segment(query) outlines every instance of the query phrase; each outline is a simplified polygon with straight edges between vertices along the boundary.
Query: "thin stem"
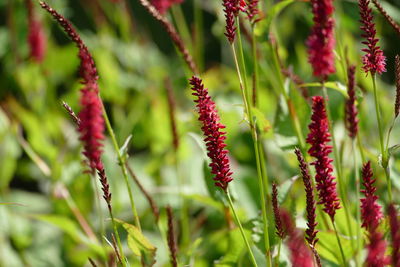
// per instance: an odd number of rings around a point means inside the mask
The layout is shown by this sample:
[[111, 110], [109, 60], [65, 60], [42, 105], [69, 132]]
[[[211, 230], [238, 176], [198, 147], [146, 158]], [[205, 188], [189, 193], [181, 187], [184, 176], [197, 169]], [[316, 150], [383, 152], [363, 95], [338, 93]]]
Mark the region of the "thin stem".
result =
[[259, 69], [258, 64], [257, 49], [257, 45], [255, 33], [254, 25], [252, 25], [252, 33], [251, 31], [252, 37], [252, 50], [253, 62], [254, 74], [253, 93], [252, 97], [253, 101], [253, 106], [255, 107], [259, 106], [257, 104], [257, 97], [258, 93], [257, 92], [259, 85]]
[[174, 5], [169, 9], [172, 11], [172, 15], [175, 21], [175, 23], [179, 32], [186, 44], [190, 52], [194, 51], [193, 50], [191, 35], [189, 31], [189, 28], [182, 10], [181, 5]]
[[238, 217], [235, 210], [230, 194], [228, 190], [227, 190], [226, 194], [228, 202], [236, 221], [241, 233], [247, 248], [252, 262], [254, 266], [258, 266], [252, 251], [249, 243], [245, 234], [244, 230]]
[[112, 222], [113, 228], [117, 241], [119, 251], [121, 258], [121, 262], [124, 267], [126, 266], [125, 257], [123, 250], [122, 245], [119, 234], [117, 227], [117, 225], [111, 208], [109, 206], [109, 212]]
[[351, 239], [351, 245], [353, 250], [355, 249], [354, 244], [354, 238], [352, 228], [350, 222], [350, 217], [348, 201], [347, 194], [345, 187], [344, 181], [342, 175], [341, 159], [340, 159], [338, 147], [336, 141], [334, 130], [332, 121], [333, 122], [330, 109], [327, 90], [323, 83], [323, 91], [324, 97], [326, 101], [326, 109], [328, 117], [328, 122], [331, 135], [332, 139], [333, 149], [336, 167], [337, 167], [337, 175], [339, 186], [340, 196], [342, 200], [343, 206], [345, 212], [346, 222], [349, 232]]
[[[120, 151], [120, 149], [113, 130], [108, 116], [103, 103], [101, 100], [103, 112], [107, 130], [108, 131], [112, 141], [115, 151], [117, 154], [118, 159], [123, 175], [127, 188], [131, 207], [134, 218], [135, 225], [141, 232], [141, 227], [138, 215], [134, 201], [130, 184], [128, 178], [128, 173], [126, 167], [126, 162], [125, 157], [123, 157]], [[117, 238], [118, 240], [118, 235]]]
[[340, 240], [336, 226], [336, 225], [333, 219], [331, 219], [332, 223], [335, 233], [339, 248], [340, 248], [341, 258], [342, 258], [343, 266], [347, 266], [346, 261], [344, 254], [343, 248]]
[[238, 45], [240, 68], [238, 68], [242, 71], [244, 88], [245, 90], [246, 96], [248, 103], [252, 103], [250, 101], [250, 93], [248, 88], [247, 77], [246, 65], [244, 59], [243, 47], [241, 37], [240, 22], [240, 18], [238, 15], [236, 18], [236, 23], [237, 31], [236, 29], [237, 35], [237, 39]]
[[297, 137], [301, 152], [306, 155], [306, 146], [304, 137], [301, 129], [301, 125], [297, 115], [297, 113], [293, 104], [290, 98], [285, 89], [284, 80], [281, 70], [277, 48], [272, 45], [271, 46], [273, 61], [274, 65], [278, 75], [278, 80], [280, 85], [281, 93], [284, 97], [287, 105], [288, 106], [289, 114], [291, 118], [292, 125], [295, 130], [296, 135]]
[[262, 212], [263, 221], [264, 229], [264, 242], [266, 251], [265, 254], [268, 267], [272, 266], [272, 261], [271, 257], [269, 240], [268, 221], [267, 213], [266, 208], [267, 199], [266, 198], [268, 190], [268, 178], [266, 175], [266, 170], [262, 160], [264, 155], [260, 153], [260, 147], [258, 141], [256, 127], [253, 120], [252, 110], [249, 103], [248, 94], [243, 86], [243, 82], [237, 58], [234, 43], [231, 46], [236, 68], [241, 90], [243, 101], [245, 106], [245, 110], [248, 117], [251, 130], [252, 136], [256, 159], [258, 181], [259, 183]]
[[203, 21], [203, 12], [200, 4], [199, 4], [201, 0], [195, 0], [193, 4], [194, 10], [194, 22], [195, 20], [194, 26], [195, 30], [194, 37], [194, 41], [193, 48], [195, 52], [196, 61], [198, 66], [200, 74], [202, 72], [204, 65], [204, 48], [203, 46], [204, 42]]
[[375, 104], [375, 108], [378, 125], [379, 135], [380, 145], [382, 156], [383, 158], [385, 153], [384, 145], [383, 130], [382, 125], [380, 112], [380, 108], [378, 94], [377, 90], [375, 74], [372, 74], [371, 72], [371, 79], [372, 77], [374, 96]]
[[379, 100], [378, 95], [376, 83], [376, 78], [375, 74], [371, 73], [371, 76], [373, 84], [374, 96], [375, 104], [375, 108], [378, 125], [379, 134], [380, 142], [382, 167], [384, 168], [387, 182], [388, 190], [389, 202], [392, 202], [392, 194], [391, 183], [389, 165], [388, 166], [389, 162], [387, 151], [384, 146], [383, 127], [381, 119]]
[[360, 133], [358, 133], [357, 136], [357, 143], [359, 150], [362, 162], [365, 162], [365, 157], [363, 148], [361, 140]]
[[[357, 155], [356, 144], [356, 140], [352, 139], [352, 145], [354, 165], [355, 178], [356, 190], [356, 199], [355, 203], [359, 203], [360, 199], [360, 183], [358, 167]], [[358, 255], [359, 255], [360, 245], [360, 240], [361, 236], [360, 227], [357, 227], [356, 234], [356, 251], [355, 260], [356, 266], [359, 266]], [[361, 225], [360, 212], [358, 205], [356, 205], [356, 217], [357, 225]]]
[[280, 256], [282, 243], [282, 239], [280, 239], [278, 245], [278, 251], [275, 262], [275, 266], [278, 267], [279, 265]]

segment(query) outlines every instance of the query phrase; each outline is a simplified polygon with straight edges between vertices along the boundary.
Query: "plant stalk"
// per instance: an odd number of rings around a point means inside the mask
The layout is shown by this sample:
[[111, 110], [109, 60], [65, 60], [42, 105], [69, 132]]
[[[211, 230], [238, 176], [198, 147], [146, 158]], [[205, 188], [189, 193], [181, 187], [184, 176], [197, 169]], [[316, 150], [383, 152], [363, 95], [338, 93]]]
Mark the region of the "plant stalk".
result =
[[252, 251], [249, 243], [245, 234], [244, 230], [238, 217], [235, 210], [230, 194], [228, 190], [226, 192], [226, 196], [229, 203], [231, 209], [236, 221], [241, 233], [247, 248], [252, 262], [253, 264], [253, 266], [257, 267], [258, 266]]
[[381, 161], [383, 169], [384, 169], [387, 182], [388, 190], [389, 202], [392, 202], [392, 194], [391, 183], [389, 165], [388, 151], [386, 150], [385, 149], [383, 133], [383, 127], [381, 118], [379, 101], [376, 83], [376, 77], [375, 73], [371, 73], [371, 78], [373, 83], [373, 87], [375, 104], [375, 110], [377, 119], [379, 134], [381, 153], [381, 157], [382, 157]]
[[[127, 188], [130, 201], [131, 208], [134, 218], [134, 222], [136, 227], [141, 231], [141, 227], [140, 222], [137, 211], [134, 201], [132, 193], [132, 191], [128, 178], [128, 173], [126, 167], [126, 161], [125, 157], [122, 156], [121, 152], [113, 130], [108, 116], [106, 111], [102, 100], [101, 100], [104, 118], [105, 120], [107, 131], [108, 131], [112, 141], [112, 143], [118, 158], [119, 164], [121, 168], [123, 175]], [[118, 235], [117, 238], [118, 240]]]

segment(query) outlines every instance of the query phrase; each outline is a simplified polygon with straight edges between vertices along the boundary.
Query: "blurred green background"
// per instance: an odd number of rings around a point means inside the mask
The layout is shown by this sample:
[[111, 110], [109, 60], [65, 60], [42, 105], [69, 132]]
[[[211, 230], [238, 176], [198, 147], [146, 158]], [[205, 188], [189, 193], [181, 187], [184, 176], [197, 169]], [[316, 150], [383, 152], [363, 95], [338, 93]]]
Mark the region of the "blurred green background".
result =
[[[158, 227], [145, 198], [132, 180], [134, 195], [145, 236], [157, 247], [156, 266], [169, 266], [168, 251], [160, 229], [166, 229], [165, 206], [169, 204], [174, 210], [178, 230], [183, 201], [188, 207], [190, 235], [186, 245], [180, 233], [180, 262], [197, 266], [248, 266], [243, 243], [237, 230], [229, 230], [224, 215], [224, 206], [221, 197], [212, 185], [206, 166], [206, 156], [188, 82], [191, 75], [161, 25], [135, 0], [124, 0], [117, 3], [105, 0], [49, 0], [48, 3], [72, 22], [93, 55], [98, 68], [100, 91], [120, 146], [132, 134], [132, 138], [128, 145], [129, 165], [163, 211]], [[74, 125], [60, 104], [65, 100], [77, 113], [80, 109], [79, 100], [80, 79], [77, 71], [79, 63], [76, 48], [49, 15], [34, 1], [34, 14], [44, 27], [46, 46], [44, 61], [37, 62], [29, 58], [27, 7], [24, 0], [0, 0], [0, 266], [89, 266], [88, 257], [102, 258], [100, 244], [91, 240], [85, 235], [71, 210], [76, 205], [101, 240], [99, 232], [102, 222], [95, 202], [97, 181], [86, 174], [81, 145]], [[314, 82], [308, 62], [305, 44], [312, 22], [309, 3], [302, 1], [287, 1], [287, 7], [263, 10], [264, 19], [257, 28], [260, 73], [259, 108], [257, 115], [266, 152], [269, 177], [280, 185], [282, 205], [291, 210], [298, 227], [304, 228], [304, 193], [293, 151], [297, 143], [286, 106], [279, 91], [278, 73], [273, 63], [269, 35], [273, 34], [277, 40], [282, 62], [306, 83]], [[258, 184], [251, 136], [243, 114], [243, 105], [229, 45], [223, 33], [225, 24], [220, 0], [185, 0], [182, 5], [174, 7], [167, 15], [181, 31], [182, 25], [178, 15], [183, 14], [192, 38], [186, 39], [188, 47], [201, 67], [201, 75], [218, 107], [222, 121], [227, 127], [227, 143], [234, 171], [232, 189], [240, 215], [256, 243], [261, 246]], [[386, 203], [384, 173], [378, 166], [378, 134], [374, 114], [371, 82], [360, 69], [361, 47], [357, 1], [337, 1], [337, 48], [347, 52], [351, 62], [357, 65], [361, 128], [361, 138], [378, 178], [378, 189], [382, 203]], [[399, 37], [376, 12], [376, 22], [381, 45], [387, 58], [387, 72], [378, 80], [385, 125], [389, 128], [392, 118], [395, 92], [393, 71], [394, 57], [399, 51]], [[338, 50], [337, 74], [331, 76], [330, 100], [347, 181], [355, 180], [351, 156], [351, 145], [344, 128], [345, 77], [340, 64], [340, 54]], [[117, 218], [132, 223], [128, 194], [109, 138], [104, 143], [104, 162], [111, 187], [113, 208]], [[307, 134], [310, 112], [309, 103], [288, 78], [286, 84], [301, 121], [303, 134]], [[332, 233], [321, 231], [319, 243], [325, 266], [336, 266], [338, 253]], [[169, 83], [173, 90], [176, 102], [176, 117], [180, 145], [176, 154], [173, 147], [166, 89]], [[394, 1], [380, 1], [396, 21], [400, 22], [400, 5]], [[400, 189], [398, 156], [394, 154], [392, 173], [395, 190]], [[242, 34], [249, 77], [252, 72], [251, 45]], [[101, 208], [109, 236], [112, 230], [106, 207], [101, 200]], [[392, 135], [391, 145], [397, 144], [400, 131], [396, 126]], [[343, 233], [347, 232], [341, 210], [337, 220]], [[320, 87], [307, 87], [310, 95], [320, 94]], [[355, 200], [355, 186], [349, 186], [349, 199]], [[132, 267], [141, 264], [136, 257], [130, 256]], [[287, 253], [283, 251], [282, 266], [288, 265]], [[270, 224], [271, 242], [275, 244], [274, 229]], [[247, 21], [243, 19], [243, 29], [250, 29]], [[264, 20], [272, 20], [272, 25], [266, 25]], [[121, 230], [122, 239], [126, 240], [126, 234]]]

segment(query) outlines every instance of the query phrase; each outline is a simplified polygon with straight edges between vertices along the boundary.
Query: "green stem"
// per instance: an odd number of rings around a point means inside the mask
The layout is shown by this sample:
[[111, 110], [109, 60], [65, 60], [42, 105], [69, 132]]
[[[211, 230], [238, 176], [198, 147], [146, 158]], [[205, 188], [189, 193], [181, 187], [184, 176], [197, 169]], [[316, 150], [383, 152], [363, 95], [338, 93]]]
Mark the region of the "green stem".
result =
[[341, 258], [342, 258], [343, 266], [347, 266], [346, 260], [344, 254], [343, 248], [340, 240], [336, 226], [334, 220], [331, 218], [332, 223], [335, 233], [339, 248], [340, 248]]
[[266, 170], [262, 160], [264, 154], [260, 154], [261, 150], [258, 142], [256, 127], [254, 123], [252, 112], [249, 102], [248, 95], [243, 85], [242, 75], [241, 74], [237, 57], [234, 44], [231, 44], [232, 51], [234, 58], [237, 73], [239, 80], [242, 96], [245, 107], [245, 111], [248, 116], [250, 126], [251, 130], [254, 148], [256, 158], [257, 170], [257, 174], [259, 183], [262, 212], [263, 221], [264, 229], [264, 241], [266, 252], [265, 254], [268, 267], [272, 266], [272, 261], [271, 257], [269, 240], [268, 221], [266, 206], [267, 201], [266, 197], [268, 194], [268, 178], [266, 175]]
[[128, 173], [126, 167], [126, 162], [125, 157], [122, 156], [120, 149], [113, 130], [108, 116], [103, 103], [101, 100], [103, 112], [107, 130], [111, 138], [113, 146], [117, 155], [118, 159], [123, 175], [127, 188], [130, 201], [131, 208], [134, 219], [135, 226], [141, 231], [141, 227], [138, 215], [134, 201], [132, 193], [132, 191], [128, 178]]
[[252, 25], [252, 49], [253, 61], [254, 75], [253, 92], [252, 97], [253, 101], [252, 102], [254, 107], [257, 107], [257, 97], [258, 93], [257, 92], [259, 85], [259, 71], [257, 53], [257, 45], [255, 33], [254, 25]]
[[228, 190], [227, 189], [226, 194], [228, 202], [236, 221], [241, 233], [247, 248], [252, 262], [254, 266], [258, 266], [252, 251], [249, 243], [245, 234], [244, 230], [238, 217], [235, 210], [230, 194]]
[[251, 103], [250, 98], [250, 93], [248, 87], [247, 78], [247, 74], [245, 62], [244, 57], [243, 48], [241, 36], [240, 23], [240, 18], [238, 15], [236, 18], [236, 23], [237, 31], [236, 29], [237, 34], [237, 38], [239, 55], [239, 60], [240, 66], [239, 70], [241, 70], [243, 78], [243, 83], [246, 95], [246, 101], [247, 101], [249, 106], [250, 106], [249, 103]]
[[376, 78], [375, 73], [371, 73], [371, 79], [372, 77], [374, 96], [375, 104], [375, 108], [378, 125], [380, 143], [382, 162], [382, 166], [384, 169], [387, 182], [388, 190], [389, 202], [392, 202], [392, 194], [391, 183], [389, 165], [389, 160], [387, 152], [384, 146], [383, 127], [381, 119], [379, 100], [378, 95], [376, 83]]
[[192, 44], [191, 35], [189, 31], [188, 25], [182, 10], [181, 5], [173, 5], [171, 8], [172, 15], [175, 21], [178, 30], [190, 52], [193, 52], [192, 48], [193, 48]]
[[357, 143], [359, 150], [362, 162], [365, 162], [365, 157], [363, 148], [361, 140], [360, 133], [358, 133], [357, 136]]
[[123, 250], [122, 245], [118, 231], [116, 222], [111, 208], [109, 208], [109, 212], [112, 222], [113, 228], [117, 242], [117, 243], [121, 258], [121, 262], [124, 267], [126, 266], [125, 257]]
[[[353, 152], [354, 168], [355, 175], [356, 191], [356, 199], [355, 203], [359, 203], [360, 199], [360, 180], [358, 168], [357, 153], [356, 144], [356, 140], [352, 139], [352, 148]], [[361, 236], [360, 227], [357, 227], [356, 234], [356, 249], [355, 262], [357, 267], [359, 266], [358, 255], [359, 255], [360, 247], [360, 242]], [[357, 225], [361, 225], [360, 212], [359, 206], [357, 204], [356, 207], [356, 217]]]
[[278, 251], [275, 262], [275, 266], [278, 267], [279, 265], [280, 256], [282, 243], [282, 241], [280, 238], [278, 245]]
[[301, 125], [297, 115], [296, 111], [290, 98], [288, 94], [285, 89], [284, 80], [279, 62], [279, 58], [277, 49], [272, 45], [271, 46], [273, 61], [274, 65], [278, 75], [278, 80], [280, 85], [281, 93], [284, 97], [288, 108], [293, 128], [295, 129], [296, 136], [300, 147], [301, 152], [306, 155], [306, 146], [304, 137], [301, 129]]
[[328, 122], [330, 131], [332, 138], [333, 149], [336, 167], [337, 167], [337, 174], [338, 182], [339, 186], [340, 196], [342, 200], [343, 206], [345, 212], [346, 222], [349, 232], [351, 239], [351, 245], [353, 250], [355, 250], [354, 242], [354, 238], [352, 228], [350, 222], [350, 217], [348, 201], [347, 194], [345, 187], [344, 181], [342, 175], [342, 171], [341, 160], [339, 154], [338, 146], [337, 145], [333, 126], [333, 122], [331, 114], [330, 107], [328, 100], [328, 96], [327, 89], [323, 83], [323, 91], [324, 97], [326, 101], [326, 109], [328, 117]]

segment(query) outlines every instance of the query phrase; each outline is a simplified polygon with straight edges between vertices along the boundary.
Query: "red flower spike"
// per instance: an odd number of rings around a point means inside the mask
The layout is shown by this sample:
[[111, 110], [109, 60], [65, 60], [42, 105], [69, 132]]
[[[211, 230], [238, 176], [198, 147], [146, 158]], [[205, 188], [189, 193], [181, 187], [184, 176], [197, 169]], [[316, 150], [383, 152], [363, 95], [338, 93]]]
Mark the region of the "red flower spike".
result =
[[359, 7], [362, 26], [359, 28], [364, 32], [361, 36], [366, 39], [362, 43], [368, 47], [361, 50], [366, 53], [363, 57], [363, 69], [366, 73], [371, 72], [372, 75], [376, 73], [380, 74], [386, 71], [385, 65], [386, 65], [385, 61], [386, 59], [383, 52], [377, 44], [379, 40], [376, 37], [376, 32], [375, 25], [373, 21], [373, 17], [372, 10], [369, 6], [370, 0], [359, 0], [358, 3]]
[[334, 28], [335, 22], [332, 16], [334, 11], [333, 0], [311, 0], [314, 25], [307, 41], [309, 61], [313, 68], [313, 75], [321, 78], [325, 80], [329, 74], [335, 73], [334, 55], [333, 50], [335, 45], [334, 32]]
[[82, 109], [78, 116], [80, 120], [80, 123], [78, 127], [80, 134], [80, 139], [83, 143], [84, 147], [84, 154], [88, 160], [88, 163], [93, 172], [97, 171], [100, 172], [104, 171], [102, 161], [101, 163], [102, 145], [102, 141], [104, 138], [104, 121], [102, 113], [102, 104], [98, 94], [99, 91], [97, 83], [98, 76], [94, 61], [86, 46], [81, 39], [79, 35], [73, 27], [70, 22], [44, 2], [40, 2], [40, 5], [52, 15], [63, 28], [66, 33], [77, 46], [79, 50], [80, 66], [80, 74], [83, 80], [82, 82], [85, 86], [81, 90], [81, 103]]
[[355, 71], [356, 69], [354, 65], [348, 67], [348, 84], [347, 88], [348, 98], [346, 101], [345, 108], [345, 118], [346, 118], [345, 122], [349, 137], [353, 139], [357, 136], [358, 130], [358, 120], [357, 116], [358, 114], [358, 110], [356, 106], [355, 82]]
[[301, 267], [313, 267], [314, 265], [313, 256], [311, 251], [304, 241], [304, 239], [303, 235], [301, 231], [297, 229], [295, 229], [290, 235], [288, 239], [287, 244], [290, 254], [290, 260], [292, 264], [292, 266]]
[[375, 179], [373, 179], [373, 173], [371, 167], [370, 160], [362, 167], [362, 177], [363, 181], [362, 183], [365, 189], [361, 190], [365, 197], [361, 199], [361, 209], [362, 227], [364, 227], [368, 230], [377, 228], [383, 216], [381, 209], [381, 207], [377, 202], [378, 196], [375, 195], [376, 187], [374, 187]]
[[211, 168], [211, 173], [215, 175], [214, 180], [216, 181], [215, 185], [226, 191], [229, 183], [233, 180], [231, 176], [230, 164], [228, 156], [228, 150], [225, 149], [226, 145], [224, 141], [226, 140], [225, 132], [220, 131], [226, 127], [220, 123], [220, 118], [217, 112], [215, 104], [212, 100], [208, 93], [208, 90], [204, 86], [201, 79], [195, 76], [190, 79], [190, 83], [193, 91], [192, 95], [196, 96], [197, 99], [194, 101], [198, 110], [199, 115], [199, 119], [202, 123], [202, 130], [205, 137], [204, 141], [205, 141], [208, 152], [207, 154], [211, 160], [210, 166]]
[[234, 42], [236, 34], [235, 20], [235, 16], [237, 16], [239, 11], [239, 0], [223, 0], [222, 4], [224, 8], [225, 18], [226, 22], [225, 31], [225, 35], [228, 39], [228, 40], [231, 44]]
[[315, 166], [316, 174], [315, 179], [317, 184], [316, 186], [319, 196], [319, 200], [318, 204], [324, 204], [324, 211], [330, 216], [333, 222], [337, 208], [339, 210], [340, 205], [336, 190], [336, 185], [335, 178], [332, 174], [333, 170], [332, 162], [333, 160], [329, 158], [329, 155], [332, 151], [332, 147], [327, 143], [331, 141], [330, 137], [328, 120], [326, 112], [324, 99], [320, 96], [314, 96], [313, 99], [311, 123], [308, 125], [310, 132], [307, 137], [306, 141], [312, 146], [308, 151], [309, 155], [316, 158], [316, 160], [310, 164]]
[[247, 17], [252, 24], [256, 23], [258, 20], [258, 18], [257, 17], [260, 12], [258, 8], [258, 6], [259, 0], [247, 0], [247, 7], [245, 11], [247, 15]]
[[389, 223], [390, 227], [391, 237], [392, 247], [391, 258], [391, 262], [392, 266], [396, 267], [400, 267], [400, 222], [398, 216], [397, 210], [393, 204], [390, 204], [388, 208]]
[[307, 165], [301, 152], [297, 147], [295, 153], [297, 157], [302, 176], [306, 194], [306, 202], [307, 218], [307, 222], [306, 239], [310, 245], [315, 246], [318, 240], [316, 237], [318, 231], [315, 229], [318, 223], [316, 221], [316, 202], [315, 204], [312, 182]]
[[363, 166], [362, 171], [363, 185], [365, 189], [361, 190], [365, 197], [361, 199], [361, 211], [362, 227], [368, 230], [369, 242], [366, 247], [367, 249], [367, 257], [365, 261], [365, 266], [372, 267], [384, 266], [389, 263], [389, 259], [385, 255], [386, 247], [386, 243], [381, 232], [378, 231], [378, 227], [383, 216], [381, 210], [381, 206], [377, 202], [378, 197], [375, 195], [376, 187], [373, 185], [375, 181], [373, 178], [373, 175], [370, 162], [369, 161]]
[[151, 0], [152, 5], [162, 14], [165, 14], [170, 7], [175, 4], [180, 4], [184, 1], [182, 0]]

